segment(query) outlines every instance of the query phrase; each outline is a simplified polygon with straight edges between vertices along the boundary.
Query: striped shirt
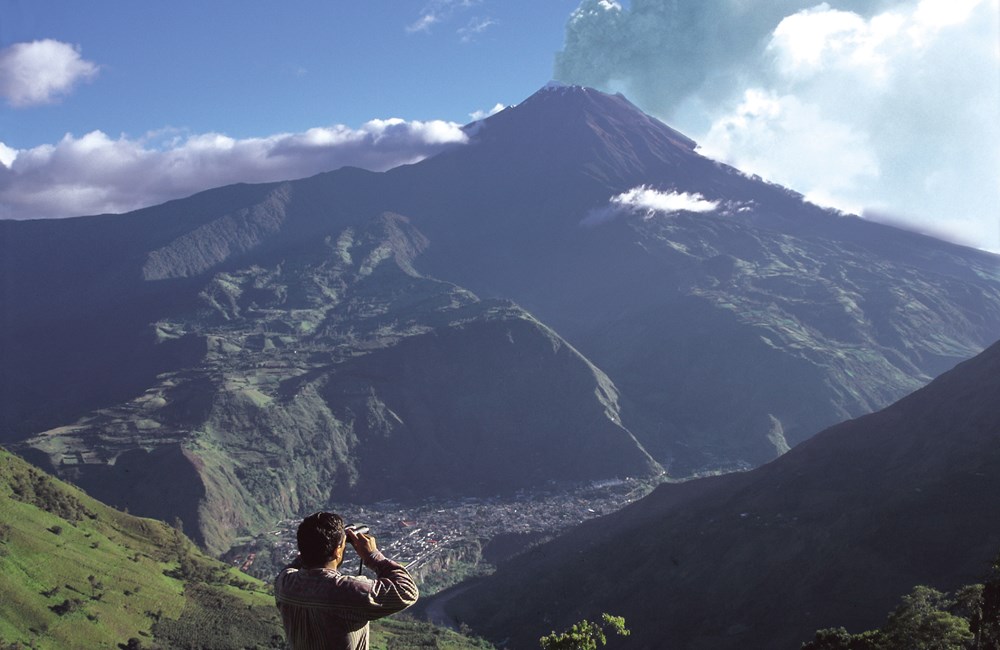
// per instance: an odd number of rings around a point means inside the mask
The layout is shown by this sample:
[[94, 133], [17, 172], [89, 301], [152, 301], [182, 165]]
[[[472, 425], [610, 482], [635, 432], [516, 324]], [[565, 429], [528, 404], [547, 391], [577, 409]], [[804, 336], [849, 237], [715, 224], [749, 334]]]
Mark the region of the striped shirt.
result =
[[410, 575], [403, 566], [384, 557], [380, 551], [375, 551], [364, 564], [376, 573], [375, 581], [363, 576], [347, 576], [334, 569], [306, 569], [290, 565], [281, 571], [275, 579], [275, 600], [281, 615], [289, 647], [295, 650], [369, 650], [369, 621], [393, 614], [413, 604], [418, 599], [418, 590]]

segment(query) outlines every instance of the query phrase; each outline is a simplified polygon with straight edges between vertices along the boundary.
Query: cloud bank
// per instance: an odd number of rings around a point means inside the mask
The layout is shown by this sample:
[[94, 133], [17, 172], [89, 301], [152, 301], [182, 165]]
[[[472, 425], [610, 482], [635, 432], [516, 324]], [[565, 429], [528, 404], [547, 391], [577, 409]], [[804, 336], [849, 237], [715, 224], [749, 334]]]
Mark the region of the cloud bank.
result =
[[813, 0], [773, 0], [764, 4], [737, 0], [705, 0], [695, 3], [666, 3], [656, 0], [632, 0], [627, 9], [610, 0], [583, 0], [567, 24], [565, 48], [556, 57], [555, 78], [625, 93], [637, 104], [701, 142], [704, 153], [798, 190], [815, 202], [882, 219], [881, 215], [979, 247], [1000, 251], [1000, 67], [999, 0], [832, 0], [821, 5]]
[[96, 76], [99, 69], [95, 63], [83, 59], [77, 47], [51, 39], [46, 39], [24, 43], [17, 43], [0, 50], [0, 94], [11, 107], [19, 108], [52, 103], [71, 91], [75, 86]]
[[66, 135], [60, 142], [17, 151], [0, 142], [0, 217], [21, 219], [63, 217], [110, 212], [123, 212], [183, 197], [205, 189], [238, 182], [268, 182], [302, 177], [348, 165], [379, 171], [417, 161], [468, 139], [457, 123], [438, 121], [407, 121], [397, 118], [370, 121], [357, 130], [341, 125], [261, 138], [235, 139], [216, 133], [185, 135], [159, 132], [140, 139], [112, 138], [97, 130], [80, 137]]

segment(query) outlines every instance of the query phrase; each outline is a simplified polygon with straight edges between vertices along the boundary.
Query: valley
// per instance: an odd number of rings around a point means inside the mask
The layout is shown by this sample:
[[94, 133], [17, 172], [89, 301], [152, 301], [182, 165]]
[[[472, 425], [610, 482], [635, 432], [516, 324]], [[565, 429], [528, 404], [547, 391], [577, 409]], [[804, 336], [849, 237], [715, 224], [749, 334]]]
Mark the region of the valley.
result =
[[[648, 479], [630, 478], [575, 484], [553, 484], [540, 488], [520, 490], [514, 495], [444, 499], [432, 498], [409, 504], [386, 501], [370, 504], [332, 503], [326, 509], [343, 515], [348, 523], [359, 522], [368, 525], [386, 556], [402, 563], [420, 580], [423, 595], [429, 595], [442, 588], [456, 583], [468, 573], [479, 574], [491, 572], [496, 563], [507, 560], [585, 521], [614, 512], [648, 494], [659, 481]], [[295, 532], [300, 519], [282, 519], [274, 527], [236, 545], [222, 557], [227, 562], [262, 580], [268, 581], [297, 554]], [[356, 557], [349, 551], [342, 571], [354, 572]]]

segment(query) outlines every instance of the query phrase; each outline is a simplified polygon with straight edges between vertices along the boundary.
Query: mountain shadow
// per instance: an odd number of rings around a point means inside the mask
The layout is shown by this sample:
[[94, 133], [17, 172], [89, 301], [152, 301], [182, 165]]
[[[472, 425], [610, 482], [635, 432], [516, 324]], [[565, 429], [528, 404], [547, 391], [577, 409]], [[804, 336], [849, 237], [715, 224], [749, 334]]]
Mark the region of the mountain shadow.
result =
[[859, 630], [880, 626], [883, 616], [917, 583], [948, 591], [977, 580], [1000, 547], [1000, 524], [993, 515], [1000, 506], [1000, 359], [999, 343], [890, 407], [828, 429], [769, 464], [749, 472], [664, 485], [623, 511], [585, 524], [505, 566], [448, 605], [455, 617], [513, 648], [532, 648], [541, 635], [606, 610], [624, 616], [633, 632], [622, 648], [793, 648], [813, 637], [814, 630], [838, 626]]

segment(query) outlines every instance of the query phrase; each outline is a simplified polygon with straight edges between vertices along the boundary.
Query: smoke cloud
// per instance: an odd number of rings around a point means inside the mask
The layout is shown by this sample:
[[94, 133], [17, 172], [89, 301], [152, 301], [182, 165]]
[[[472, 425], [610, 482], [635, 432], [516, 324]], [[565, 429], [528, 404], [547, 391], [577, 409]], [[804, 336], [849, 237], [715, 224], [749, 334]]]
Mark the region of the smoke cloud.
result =
[[815, 202], [880, 219], [886, 218], [983, 248], [1000, 251], [1000, 88], [999, 0], [812, 1], [779, 0], [763, 3], [740, 0], [705, 0], [698, 3], [634, 0], [627, 7], [607, 0], [584, 0], [568, 20], [564, 50], [555, 57], [555, 78], [626, 94], [639, 106], [698, 140], [705, 154], [798, 190]]

